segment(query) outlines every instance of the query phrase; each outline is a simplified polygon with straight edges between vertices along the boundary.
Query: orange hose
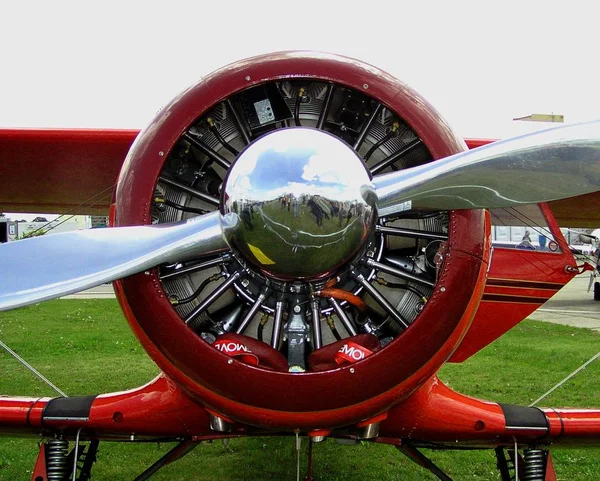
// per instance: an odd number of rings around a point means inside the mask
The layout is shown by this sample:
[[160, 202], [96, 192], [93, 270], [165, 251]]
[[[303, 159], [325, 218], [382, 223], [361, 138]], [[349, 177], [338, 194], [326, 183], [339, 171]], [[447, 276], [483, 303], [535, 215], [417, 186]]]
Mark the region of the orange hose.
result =
[[350, 292], [340, 289], [334, 288], [325, 288], [320, 291], [315, 292], [314, 295], [321, 297], [332, 297], [338, 300], [344, 300], [354, 306], [362, 312], [367, 312], [367, 306], [361, 298], [355, 295]]

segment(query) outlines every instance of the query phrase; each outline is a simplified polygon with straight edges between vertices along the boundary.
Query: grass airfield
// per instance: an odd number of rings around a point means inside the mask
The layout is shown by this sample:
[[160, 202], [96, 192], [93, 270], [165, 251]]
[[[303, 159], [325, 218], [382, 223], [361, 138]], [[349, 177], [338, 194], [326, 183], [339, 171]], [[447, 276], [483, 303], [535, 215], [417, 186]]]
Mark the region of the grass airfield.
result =
[[[0, 338], [69, 395], [84, 395], [122, 390], [138, 386], [153, 378], [159, 372], [134, 337], [114, 299], [53, 300], [52, 301], [0, 314]], [[600, 333], [591, 330], [527, 320], [463, 364], [445, 366], [440, 373], [441, 379], [457, 391], [492, 401], [527, 405], [599, 351]], [[226, 447], [220, 442], [202, 444], [184, 458], [160, 471], [152, 480], [238, 481], [296, 480], [296, 452], [293, 438], [232, 439]], [[437, 480], [434, 476], [422, 470], [390, 446], [362, 443], [356, 446], [343, 446], [330, 439], [314, 447], [314, 477], [320, 481], [332, 481], [352, 479], [377, 480]], [[93, 480], [130, 481], [171, 448], [171, 444], [101, 443], [97, 462], [93, 471]], [[424, 450], [428, 455], [455, 480], [500, 480], [492, 451], [440, 452]], [[542, 402], [540, 406], [567, 407], [600, 407], [600, 361], [596, 361]], [[0, 438], [0, 481], [29, 481], [37, 453], [39, 438]], [[554, 448], [553, 453], [558, 479], [568, 481], [600, 479], [600, 448]], [[0, 394], [54, 397], [55, 393], [4, 351], [0, 351]], [[301, 480], [306, 469], [306, 450], [308, 443], [304, 440], [301, 451]]]

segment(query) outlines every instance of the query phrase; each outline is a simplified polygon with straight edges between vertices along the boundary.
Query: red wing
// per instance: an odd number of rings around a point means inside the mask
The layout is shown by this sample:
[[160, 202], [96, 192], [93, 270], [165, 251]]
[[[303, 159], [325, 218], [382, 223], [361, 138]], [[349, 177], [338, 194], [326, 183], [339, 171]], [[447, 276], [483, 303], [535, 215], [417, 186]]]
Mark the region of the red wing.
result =
[[59, 213], [74, 211], [73, 213], [107, 215], [113, 190], [122, 164], [129, 148], [139, 131], [129, 130], [57, 130], [5, 129], [0, 131], [0, 177], [2, 184], [0, 191], [0, 212]]
[[562, 227], [589, 228], [598, 228], [600, 225], [600, 191], [581, 196], [550, 202], [548, 204], [554, 215], [558, 224]]
[[[39, 213], [63, 213], [76, 208], [78, 214], [107, 214], [113, 187], [128, 150], [138, 133], [136, 130], [74, 129], [2, 129], [0, 133], [0, 177], [2, 181], [0, 192], [0, 211]], [[600, 191], [583, 196], [549, 203], [560, 226], [597, 227], [600, 223]], [[466, 139], [468, 147], [473, 148], [492, 142], [484, 139]]]

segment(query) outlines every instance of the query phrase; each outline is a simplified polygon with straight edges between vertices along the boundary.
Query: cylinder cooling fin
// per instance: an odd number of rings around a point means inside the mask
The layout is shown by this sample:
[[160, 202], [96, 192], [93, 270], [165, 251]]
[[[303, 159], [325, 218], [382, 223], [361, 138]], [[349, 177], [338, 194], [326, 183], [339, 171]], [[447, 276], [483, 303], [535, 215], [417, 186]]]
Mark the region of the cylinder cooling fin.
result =
[[[341, 145], [356, 157], [366, 179], [417, 165], [461, 151], [464, 147], [431, 106], [410, 88], [383, 72], [351, 59], [329, 55], [292, 52], [257, 57], [225, 67], [196, 84], [168, 105], [138, 137], [119, 180], [115, 221], [117, 225], [158, 224], [183, 220], [220, 209], [222, 214], [235, 211], [243, 234], [227, 253], [180, 261], [119, 281], [117, 293], [133, 329], [157, 364], [186, 390], [215, 411], [244, 422], [278, 428], [302, 427], [310, 411], [312, 425], [338, 426], [375, 416], [409, 394], [448, 358], [468, 327], [477, 304], [487, 251], [485, 217], [483, 211], [404, 211], [384, 219], [349, 200], [287, 188], [268, 202], [258, 197], [250, 203], [248, 194], [233, 200], [229, 177], [245, 154], [270, 139], [286, 138], [286, 132], [320, 132]], [[350, 249], [342, 249], [358, 220], [364, 223]], [[280, 242], [288, 250], [275, 259], [269, 247]], [[310, 159], [322, 174], [325, 160], [313, 155]], [[281, 173], [277, 163], [267, 170], [275, 178]], [[298, 249], [314, 249], [315, 255], [302, 253]], [[324, 173], [318, 180], [327, 186]]]

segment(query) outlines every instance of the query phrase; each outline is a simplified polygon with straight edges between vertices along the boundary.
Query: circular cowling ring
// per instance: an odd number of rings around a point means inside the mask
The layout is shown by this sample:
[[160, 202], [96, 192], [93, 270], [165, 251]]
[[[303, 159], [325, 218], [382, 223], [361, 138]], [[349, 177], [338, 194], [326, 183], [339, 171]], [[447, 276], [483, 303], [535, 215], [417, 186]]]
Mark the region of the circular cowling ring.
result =
[[[155, 271], [129, 277], [116, 283], [117, 295], [132, 328], [149, 354], [162, 370], [197, 400], [228, 417], [253, 425], [283, 429], [341, 426], [357, 422], [384, 411], [407, 396], [438, 370], [450, 356], [468, 329], [482, 294], [489, 247], [486, 242], [486, 219], [483, 211], [451, 211], [447, 254], [433, 293], [417, 320], [400, 336], [384, 349], [352, 366], [324, 372], [296, 374], [272, 372], [234, 361], [209, 345], [184, 324], [167, 299]], [[364, 89], [407, 122], [425, 144], [435, 160], [465, 149], [464, 142], [453, 133], [435, 110], [413, 90], [393, 77], [367, 64], [339, 56], [301, 52], [285, 52], [251, 58], [230, 65], [210, 75], [181, 94], [162, 110], [136, 140], [123, 167], [117, 188], [115, 226], [151, 224], [151, 203], [156, 183], [166, 157], [180, 137], [196, 119], [213, 106], [239, 91], [264, 82], [302, 77], [332, 82], [358, 90]]]

